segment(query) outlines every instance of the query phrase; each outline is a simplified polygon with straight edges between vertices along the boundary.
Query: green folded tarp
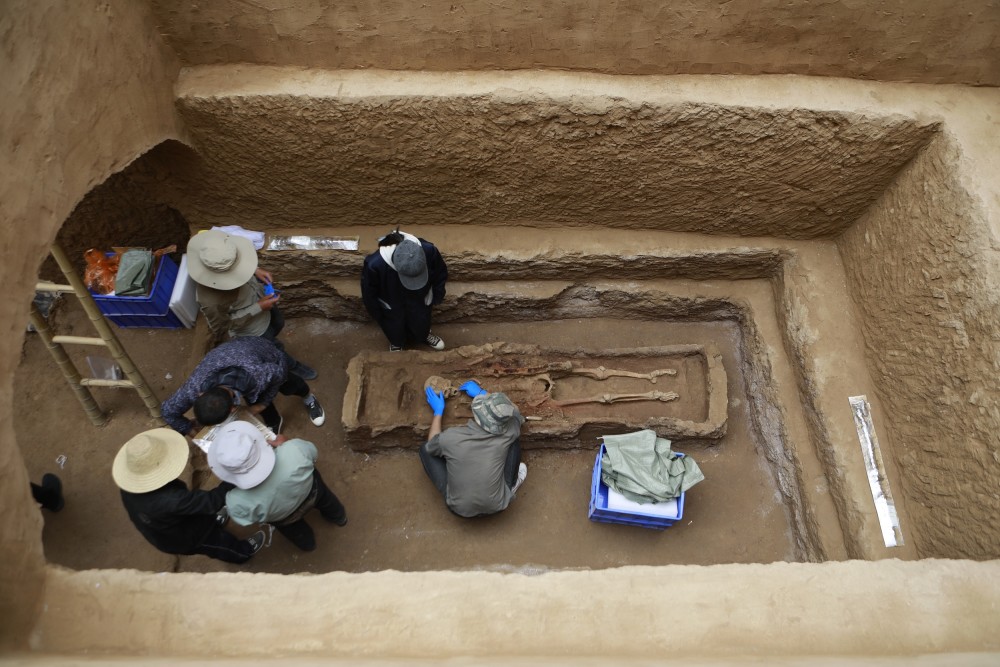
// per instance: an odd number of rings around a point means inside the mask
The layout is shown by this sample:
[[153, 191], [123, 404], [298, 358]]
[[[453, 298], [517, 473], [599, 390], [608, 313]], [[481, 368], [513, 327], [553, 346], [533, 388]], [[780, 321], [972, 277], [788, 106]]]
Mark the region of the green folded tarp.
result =
[[606, 451], [602, 458], [602, 481], [610, 488], [614, 489], [630, 500], [639, 503], [661, 502], [674, 498], [704, 479], [704, 475], [692, 457], [672, 452], [670, 440], [658, 437], [654, 431], [648, 429], [634, 433], [602, 437]]
[[115, 296], [142, 296], [148, 294], [153, 274], [153, 260], [152, 253], [147, 250], [134, 249], [125, 251], [121, 256], [115, 280]]

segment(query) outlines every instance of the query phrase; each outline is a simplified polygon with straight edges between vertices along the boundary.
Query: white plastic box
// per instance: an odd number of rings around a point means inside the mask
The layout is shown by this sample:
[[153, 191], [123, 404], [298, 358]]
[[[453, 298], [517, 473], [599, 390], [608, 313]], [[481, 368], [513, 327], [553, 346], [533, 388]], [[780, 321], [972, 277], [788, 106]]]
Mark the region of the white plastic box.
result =
[[181, 256], [181, 261], [176, 280], [170, 297], [169, 308], [186, 328], [192, 328], [199, 312], [199, 307], [196, 296], [196, 284], [190, 277], [187, 266], [187, 254]]

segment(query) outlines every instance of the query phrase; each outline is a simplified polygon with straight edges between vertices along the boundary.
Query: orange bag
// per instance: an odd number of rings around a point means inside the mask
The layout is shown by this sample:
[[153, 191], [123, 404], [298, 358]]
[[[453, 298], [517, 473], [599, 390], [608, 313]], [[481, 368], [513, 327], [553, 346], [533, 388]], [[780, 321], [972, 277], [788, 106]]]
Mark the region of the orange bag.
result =
[[98, 294], [108, 294], [114, 291], [115, 279], [117, 273], [120, 255], [116, 253], [110, 256], [97, 249], [89, 249], [84, 254], [86, 265], [84, 276], [84, 282], [91, 291]]

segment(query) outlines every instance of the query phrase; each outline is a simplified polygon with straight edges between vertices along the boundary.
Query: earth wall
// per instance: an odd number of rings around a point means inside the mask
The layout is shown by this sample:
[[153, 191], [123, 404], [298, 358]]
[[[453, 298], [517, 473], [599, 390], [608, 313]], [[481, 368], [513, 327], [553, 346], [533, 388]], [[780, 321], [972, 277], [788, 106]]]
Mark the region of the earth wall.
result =
[[1000, 439], [1000, 381], [997, 374], [1000, 365], [1000, 247], [998, 242], [995, 192], [983, 191], [980, 178], [997, 171], [971, 159], [948, 133], [932, 142], [897, 178], [876, 204], [839, 240], [851, 294], [860, 309], [868, 361], [887, 410], [881, 436], [891, 435], [900, 465], [902, 489], [921, 535], [921, 556], [986, 559], [1000, 557], [1000, 536], [990, 528], [1000, 510]]
[[208, 67], [185, 71], [177, 103], [199, 158], [166, 165], [177, 180], [176, 204], [195, 226], [239, 224], [258, 229], [399, 223], [568, 227], [592, 226], [811, 239], [836, 234], [859, 217], [904, 165], [938, 130], [936, 123], [893, 114], [875, 116], [844, 111], [644, 99], [635, 90], [609, 91], [607, 76], [593, 79], [594, 90], [528, 87], [516, 77], [485, 78], [457, 75], [401, 78], [389, 73], [372, 73], [368, 78], [381, 84], [379, 92], [344, 91], [356, 77], [350, 73], [262, 67]]
[[172, 105], [172, 86], [180, 66], [171, 51], [163, 45], [148, 6], [128, 0], [71, 4], [49, 0], [10, 0], [0, 11], [0, 100], [0, 213], [0, 234], [4, 249], [0, 278], [8, 296], [0, 305], [0, 469], [4, 480], [0, 487], [0, 562], [0, 648], [23, 647], [40, 605], [45, 566], [41, 540], [41, 516], [30, 495], [28, 479], [11, 426], [14, 369], [18, 363], [34, 286], [42, 260], [70, 212], [90, 190], [164, 138], [178, 136], [179, 131]]
[[511, 0], [432, 1], [415, 4], [399, 0], [335, 3], [328, 0], [290, 0], [278, 3], [251, 3], [240, 0], [214, 0], [192, 4], [153, 0], [164, 34], [187, 66], [237, 62], [333, 69], [378, 69], [439, 71], [557, 69], [623, 74], [792, 74], [933, 83], [1000, 85], [1000, 46], [994, 38], [1000, 19], [1000, 4], [995, 0], [917, 0], [834, 0], [820, 3], [755, 0], [719, 3], [712, 0], [684, 0], [667, 4], [632, 1], [609, 3], [598, 0], [534, 3], [530, 6]]

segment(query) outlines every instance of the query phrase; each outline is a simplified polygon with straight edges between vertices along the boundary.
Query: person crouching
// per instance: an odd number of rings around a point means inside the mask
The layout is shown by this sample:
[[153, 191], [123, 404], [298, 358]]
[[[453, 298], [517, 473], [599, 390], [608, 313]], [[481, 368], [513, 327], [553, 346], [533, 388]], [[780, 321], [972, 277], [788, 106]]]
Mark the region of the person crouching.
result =
[[527, 475], [527, 466], [520, 462], [520, 428], [525, 419], [504, 393], [488, 393], [475, 382], [470, 380], [459, 387], [471, 397], [473, 418], [464, 425], [441, 430], [445, 401], [443, 395], [430, 387], [425, 388], [427, 400], [434, 414], [426, 443], [418, 450], [425, 472], [441, 493], [449, 509], [461, 517], [472, 517], [496, 513], [506, 509]]

